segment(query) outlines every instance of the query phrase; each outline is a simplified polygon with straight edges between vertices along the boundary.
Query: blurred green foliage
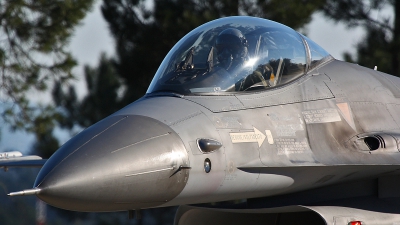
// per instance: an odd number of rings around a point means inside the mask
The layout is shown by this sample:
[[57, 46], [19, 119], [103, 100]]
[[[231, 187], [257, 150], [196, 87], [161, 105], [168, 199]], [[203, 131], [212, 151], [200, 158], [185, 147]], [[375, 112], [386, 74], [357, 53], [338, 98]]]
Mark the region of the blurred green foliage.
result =
[[[322, 9], [326, 16], [337, 22], [345, 23], [349, 29], [357, 27], [363, 27], [366, 32], [364, 37], [356, 46], [356, 54], [352, 55], [347, 52], [343, 54], [346, 61], [353, 62], [369, 68], [373, 68], [377, 66], [378, 70], [387, 73], [400, 77], [400, 2], [393, 0], [327, 0]], [[393, 12], [393, 14], [383, 13], [384, 10]]]
[[3, 119], [15, 129], [22, 129], [36, 133], [47, 132], [48, 128], [41, 127], [43, 123], [49, 124], [44, 126], [53, 126], [54, 117], [58, 117], [58, 113], [54, 111], [54, 107], [42, 105], [31, 104], [32, 94], [46, 91], [54, 80], [63, 83], [73, 79], [71, 69], [77, 64], [66, 47], [75, 28], [91, 8], [94, 0], [37, 1], [21, 0], [11, 0], [9, 1], [0, 1], [0, 101], [7, 102], [13, 102], [12, 106], [7, 106], [1, 114]]

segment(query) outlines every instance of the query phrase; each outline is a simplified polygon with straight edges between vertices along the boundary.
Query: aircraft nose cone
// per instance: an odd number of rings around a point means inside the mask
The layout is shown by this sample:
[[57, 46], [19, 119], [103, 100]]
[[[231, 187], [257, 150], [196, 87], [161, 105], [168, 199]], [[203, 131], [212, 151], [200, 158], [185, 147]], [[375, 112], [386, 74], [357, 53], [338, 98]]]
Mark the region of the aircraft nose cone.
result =
[[42, 190], [37, 196], [49, 204], [61, 208], [79, 211], [112, 211], [145, 208], [158, 206], [174, 198], [181, 192], [185, 185], [189, 174], [188, 167], [188, 159], [187, 152], [179, 136], [168, 126], [154, 119], [143, 116], [131, 115], [129, 116], [112, 116], [103, 120], [80, 133], [65, 144], [48, 160], [38, 175], [34, 185]]

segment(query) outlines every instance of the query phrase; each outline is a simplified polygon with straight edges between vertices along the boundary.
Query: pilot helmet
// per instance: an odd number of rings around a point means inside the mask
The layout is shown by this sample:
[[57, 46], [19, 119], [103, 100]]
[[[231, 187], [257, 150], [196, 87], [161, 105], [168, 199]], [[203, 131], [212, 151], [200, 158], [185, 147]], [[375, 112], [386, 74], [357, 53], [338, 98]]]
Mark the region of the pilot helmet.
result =
[[229, 28], [222, 31], [218, 36], [216, 40], [215, 46], [217, 51], [218, 60], [227, 70], [231, 67], [233, 62], [239, 63], [244, 62], [247, 56], [248, 51], [247, 49], [248, 45], [247, 40], [244, 36], [240, 30], [233, 28]]

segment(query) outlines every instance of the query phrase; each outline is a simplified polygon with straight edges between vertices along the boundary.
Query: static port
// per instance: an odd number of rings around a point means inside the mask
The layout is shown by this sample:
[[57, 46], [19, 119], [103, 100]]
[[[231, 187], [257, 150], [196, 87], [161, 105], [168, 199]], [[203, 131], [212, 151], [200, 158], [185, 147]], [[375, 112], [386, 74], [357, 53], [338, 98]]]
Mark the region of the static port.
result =
[[204, 169], [206, 173], [209, 173], [211, 170], [211, 162], [209, 158], [206, 158], [204, 162]]

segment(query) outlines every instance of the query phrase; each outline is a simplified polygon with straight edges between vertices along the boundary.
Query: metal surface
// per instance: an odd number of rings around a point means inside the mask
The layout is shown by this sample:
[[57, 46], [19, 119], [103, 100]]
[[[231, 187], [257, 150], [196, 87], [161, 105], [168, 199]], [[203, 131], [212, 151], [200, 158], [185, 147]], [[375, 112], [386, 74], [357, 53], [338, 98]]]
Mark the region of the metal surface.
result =
[[[237, 224], [241, 223], [258, 224], [261, 219], [276, 224], [346, 224], [351, 221], [361, 221], [365, 224], [399, 224], [400, 205], [396, 189], [400, 171], [400, 78], [352, 64], [336, 60], [315, 43], [285, 26], [263, 19], [247, 17], [228, 17], [205, 24], [185, 36], [171, 51], [163, 62], [145, 96], [77, 135], [58, 150], [46, 163], [40, 172], [34, 185], [40, 192], [30, 191], [46, 202], [57, 207], [80, 211], [113, 211], [225, 201], [245, 201], [247, 206], [231, 211], [224, 209], [186, 208], [177, 212], [176, 224]], [[213, 46], [218, 33], [233, 27], [243, 33], [241, 49], [246, 48], [250, 56], [242, 57], [243, 63], [234, 67], [242, 69], [253, 58], [258, 64], [239, 72], [230, 68], [224, 72]], [[241, 89], [243, 85], [250, 88]]]
[[61, 147], [49, 162], [44, 165], [35, 183], [35, 187], [42, 189], [37, 196], [44, 201], [52, 205], [67, 209], [85, 211], [114, 211], [128, 209], [136, 209], [145, 207], [154, 207], [162, 204], [174, 198], [181, 192], [188, 178], [188, 170], [181, 170], [177, 173], [173, 173], [181, 166], [188, 166], [187, 153], [178, 135], [167, 126], [146, 116], [112, 116], [86, 130], [82, 134], [75, 137]]
[[35, 188], [33, 189], [24, 190], [22, 191], [9, 193], [8, 196], [17, 196], [30, 195], [34, 195], [38, 194], [41, 190], [39, 188]]

